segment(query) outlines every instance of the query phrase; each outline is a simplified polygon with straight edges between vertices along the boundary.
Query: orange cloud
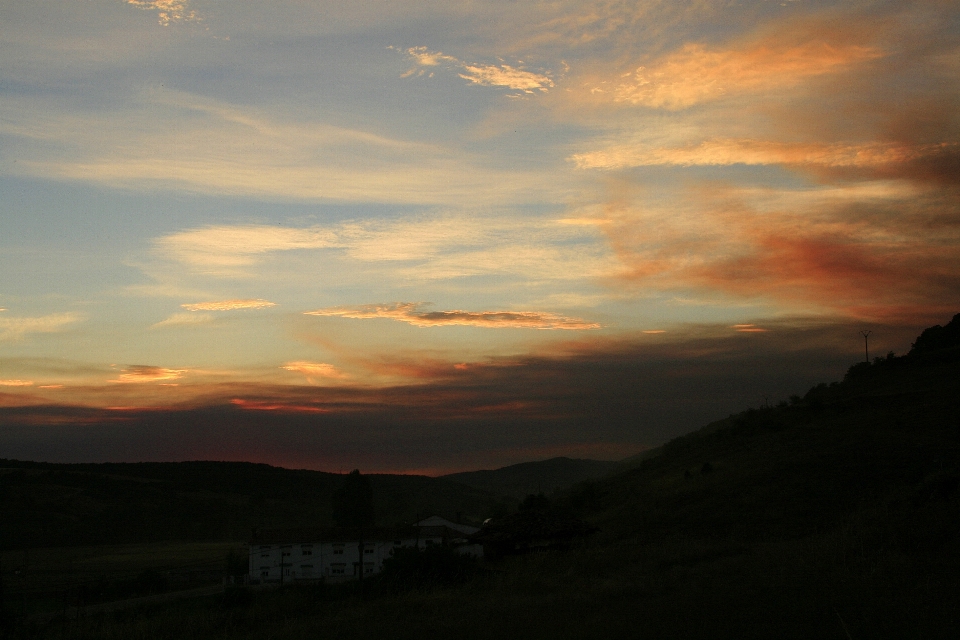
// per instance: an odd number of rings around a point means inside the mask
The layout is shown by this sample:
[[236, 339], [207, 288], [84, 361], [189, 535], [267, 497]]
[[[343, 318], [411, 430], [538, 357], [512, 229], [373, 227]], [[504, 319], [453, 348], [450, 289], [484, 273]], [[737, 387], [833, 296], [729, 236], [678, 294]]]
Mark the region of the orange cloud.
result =
[[16, 387], [31, 386], [34, 384], [33, 381], [28, 381], [17, 379], [8, 379], [4, 380], [0, 380], [0, 386], [7, 386]]
[[737, 332], [756, 333], [767, 332], [767, 329], [759, 328], [752, 324], [738, 324], [732, 326]]
[[226, 311], [240, 309], [255, 309], [266, 308], [276, 306], [276, 303], [261, 299], [231, 299], [229, 300], [184, 304], [180, 306], [190, 311]]
[[874, 46], [850, 41], [850, 34], [845, 37], [835, 28], [818, 33], [815, 24], [788, 24], [758, 41], [724, 48], [712, 48], [696, 43], [688, 43], [679, 50], [632, 72], [629, 79], [610, 89], [598, 86], [594, 92], [609, 93], [614, 101], [648, 107], [673, 110], [683, 109], [699, 103], [738, 94], [777, 91], [796, 85], [808, 78], [848, 69], [854, 65], [883, 56], [885, 52]]
[[334, 365], [325, 363], [317, 363], [305, 361], [295, 361], [284, 364], [281, 368], [292, 372], [299, 373], [305, 376], [309, 382], [313, 383], [315, 378], [336, 379], [344, 379], [350, 377], [338, 370]]
[[849, 200], [833, 190], [820, 200], [778, 201], [758, 209], [742, 200], [749, 192], [731, 190], [719, 185], [706, 185], [700, 191], [692, 190], [666, 212], [633, 204], [626, 195], [612, 200], [606, 209], [610, 223], [600, 227], [623, 264], [620, 280], [648, 289], [699, 292], [765, 302], [792, 312], [839, 314], [850, 317], [905, 321], [947, 313], [960, 293], [960, 279], [955, 266], [960, 260], [960, 232], [955, 223], [959, 209], [934, 191], [917, 191], [868, 199], [859, 196]]
[[450, 325], [472, 326], [494, 328], [527, 328], [551, 330], [584, 330], [601, 328], [599, 324], [549, 313], [533, 312], [490, 311], [472, 312], [458, 310], [429, 312], [420, 311], [421, 303], [395, 303], [379, 305], [365, 305], [357, 307], [335, 307], [306, 312], [306, 315], [327, 316], [335, 316], [358, 319], [381, 318], [388, 318], [421, 327], [432, 327]]
[[187, 370], [175, 370], [153, 366], [141, 365], [132, 365], [122, 371], [120, 375], [114, 380], [108, 382], [129, 384], [130, 383], [137, 384], [179, 379]]

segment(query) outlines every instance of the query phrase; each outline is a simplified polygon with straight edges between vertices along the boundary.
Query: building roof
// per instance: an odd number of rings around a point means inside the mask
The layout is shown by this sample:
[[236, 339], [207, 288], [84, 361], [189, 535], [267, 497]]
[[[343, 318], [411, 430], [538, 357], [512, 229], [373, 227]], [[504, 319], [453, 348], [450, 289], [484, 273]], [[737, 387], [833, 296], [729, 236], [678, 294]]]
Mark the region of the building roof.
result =
[[[321, 543], [356, 542], [362, 539], [368, 542], [407, 540], [429, 538], [464, 538], [471, 533], [478, 531], [478, 528], [453, 523], [436, 525], [431, 517], [420, 523], [431, 523], [411, 526], [366, 528], [331, 528], [314, 527], [279, 529], [255, 529], [249, 544], [256, 545], [299, 544]], [[436, 519], [445, 523], [449, 523], [441, 518]]]
[[439, 516], [431, 516], [416, 523], [414, 526], [423, 527], [442, 526], [465, 535], [469, 535], [477, 532], [480, 528], [452, 522]]
[[249, 543], [255, 545], [298, 544], [350, 542], [355, 542], [361, 539], [371, 542], [382, 541], [391, 541], [399, 539], [414, 539], [423, 533], [420, 528], [408, 526], [406, 527], [380, 528], [331, 528], [313, 527], [282, 529], [255, 529]]

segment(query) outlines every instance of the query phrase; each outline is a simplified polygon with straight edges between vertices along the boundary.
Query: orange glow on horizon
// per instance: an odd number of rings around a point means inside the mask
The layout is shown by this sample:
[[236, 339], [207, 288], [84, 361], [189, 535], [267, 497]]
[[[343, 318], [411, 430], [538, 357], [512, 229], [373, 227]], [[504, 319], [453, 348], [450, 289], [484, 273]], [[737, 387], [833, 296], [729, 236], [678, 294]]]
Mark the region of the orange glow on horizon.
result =
[[306, 405], [287, 404], [279, 402], [255, 401], [238, 398], [230, 399], [230, 403], [245, 410], [264, 411], [270, 411], [298, 413], [329, 413], [332, 412], [328, 409]]

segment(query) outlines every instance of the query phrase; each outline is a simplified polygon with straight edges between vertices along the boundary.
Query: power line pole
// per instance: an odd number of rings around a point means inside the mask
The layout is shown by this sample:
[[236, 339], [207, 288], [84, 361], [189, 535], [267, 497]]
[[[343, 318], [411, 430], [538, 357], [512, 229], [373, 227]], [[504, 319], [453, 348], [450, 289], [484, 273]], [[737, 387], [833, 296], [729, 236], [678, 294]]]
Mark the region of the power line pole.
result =
[[870, 330], [863, 330], [859, 333], [864, 337], [865, 345], [865, 360], [868, 364], [869, 362], [868, 339], [869, 335], [873, 332]]

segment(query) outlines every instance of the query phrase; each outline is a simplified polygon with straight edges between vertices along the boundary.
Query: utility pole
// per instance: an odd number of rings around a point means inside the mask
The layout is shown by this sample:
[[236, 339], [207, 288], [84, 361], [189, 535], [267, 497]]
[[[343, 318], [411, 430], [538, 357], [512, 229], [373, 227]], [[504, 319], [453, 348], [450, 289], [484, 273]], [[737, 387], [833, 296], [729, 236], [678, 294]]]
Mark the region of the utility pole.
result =
[[870, 362], [869, 358], [868, 343], [868, 338], [872, 331], [870, 330], [863, 330], [859, 333], [864, 337], [865, 345], [865, 360], [868, 364]]

